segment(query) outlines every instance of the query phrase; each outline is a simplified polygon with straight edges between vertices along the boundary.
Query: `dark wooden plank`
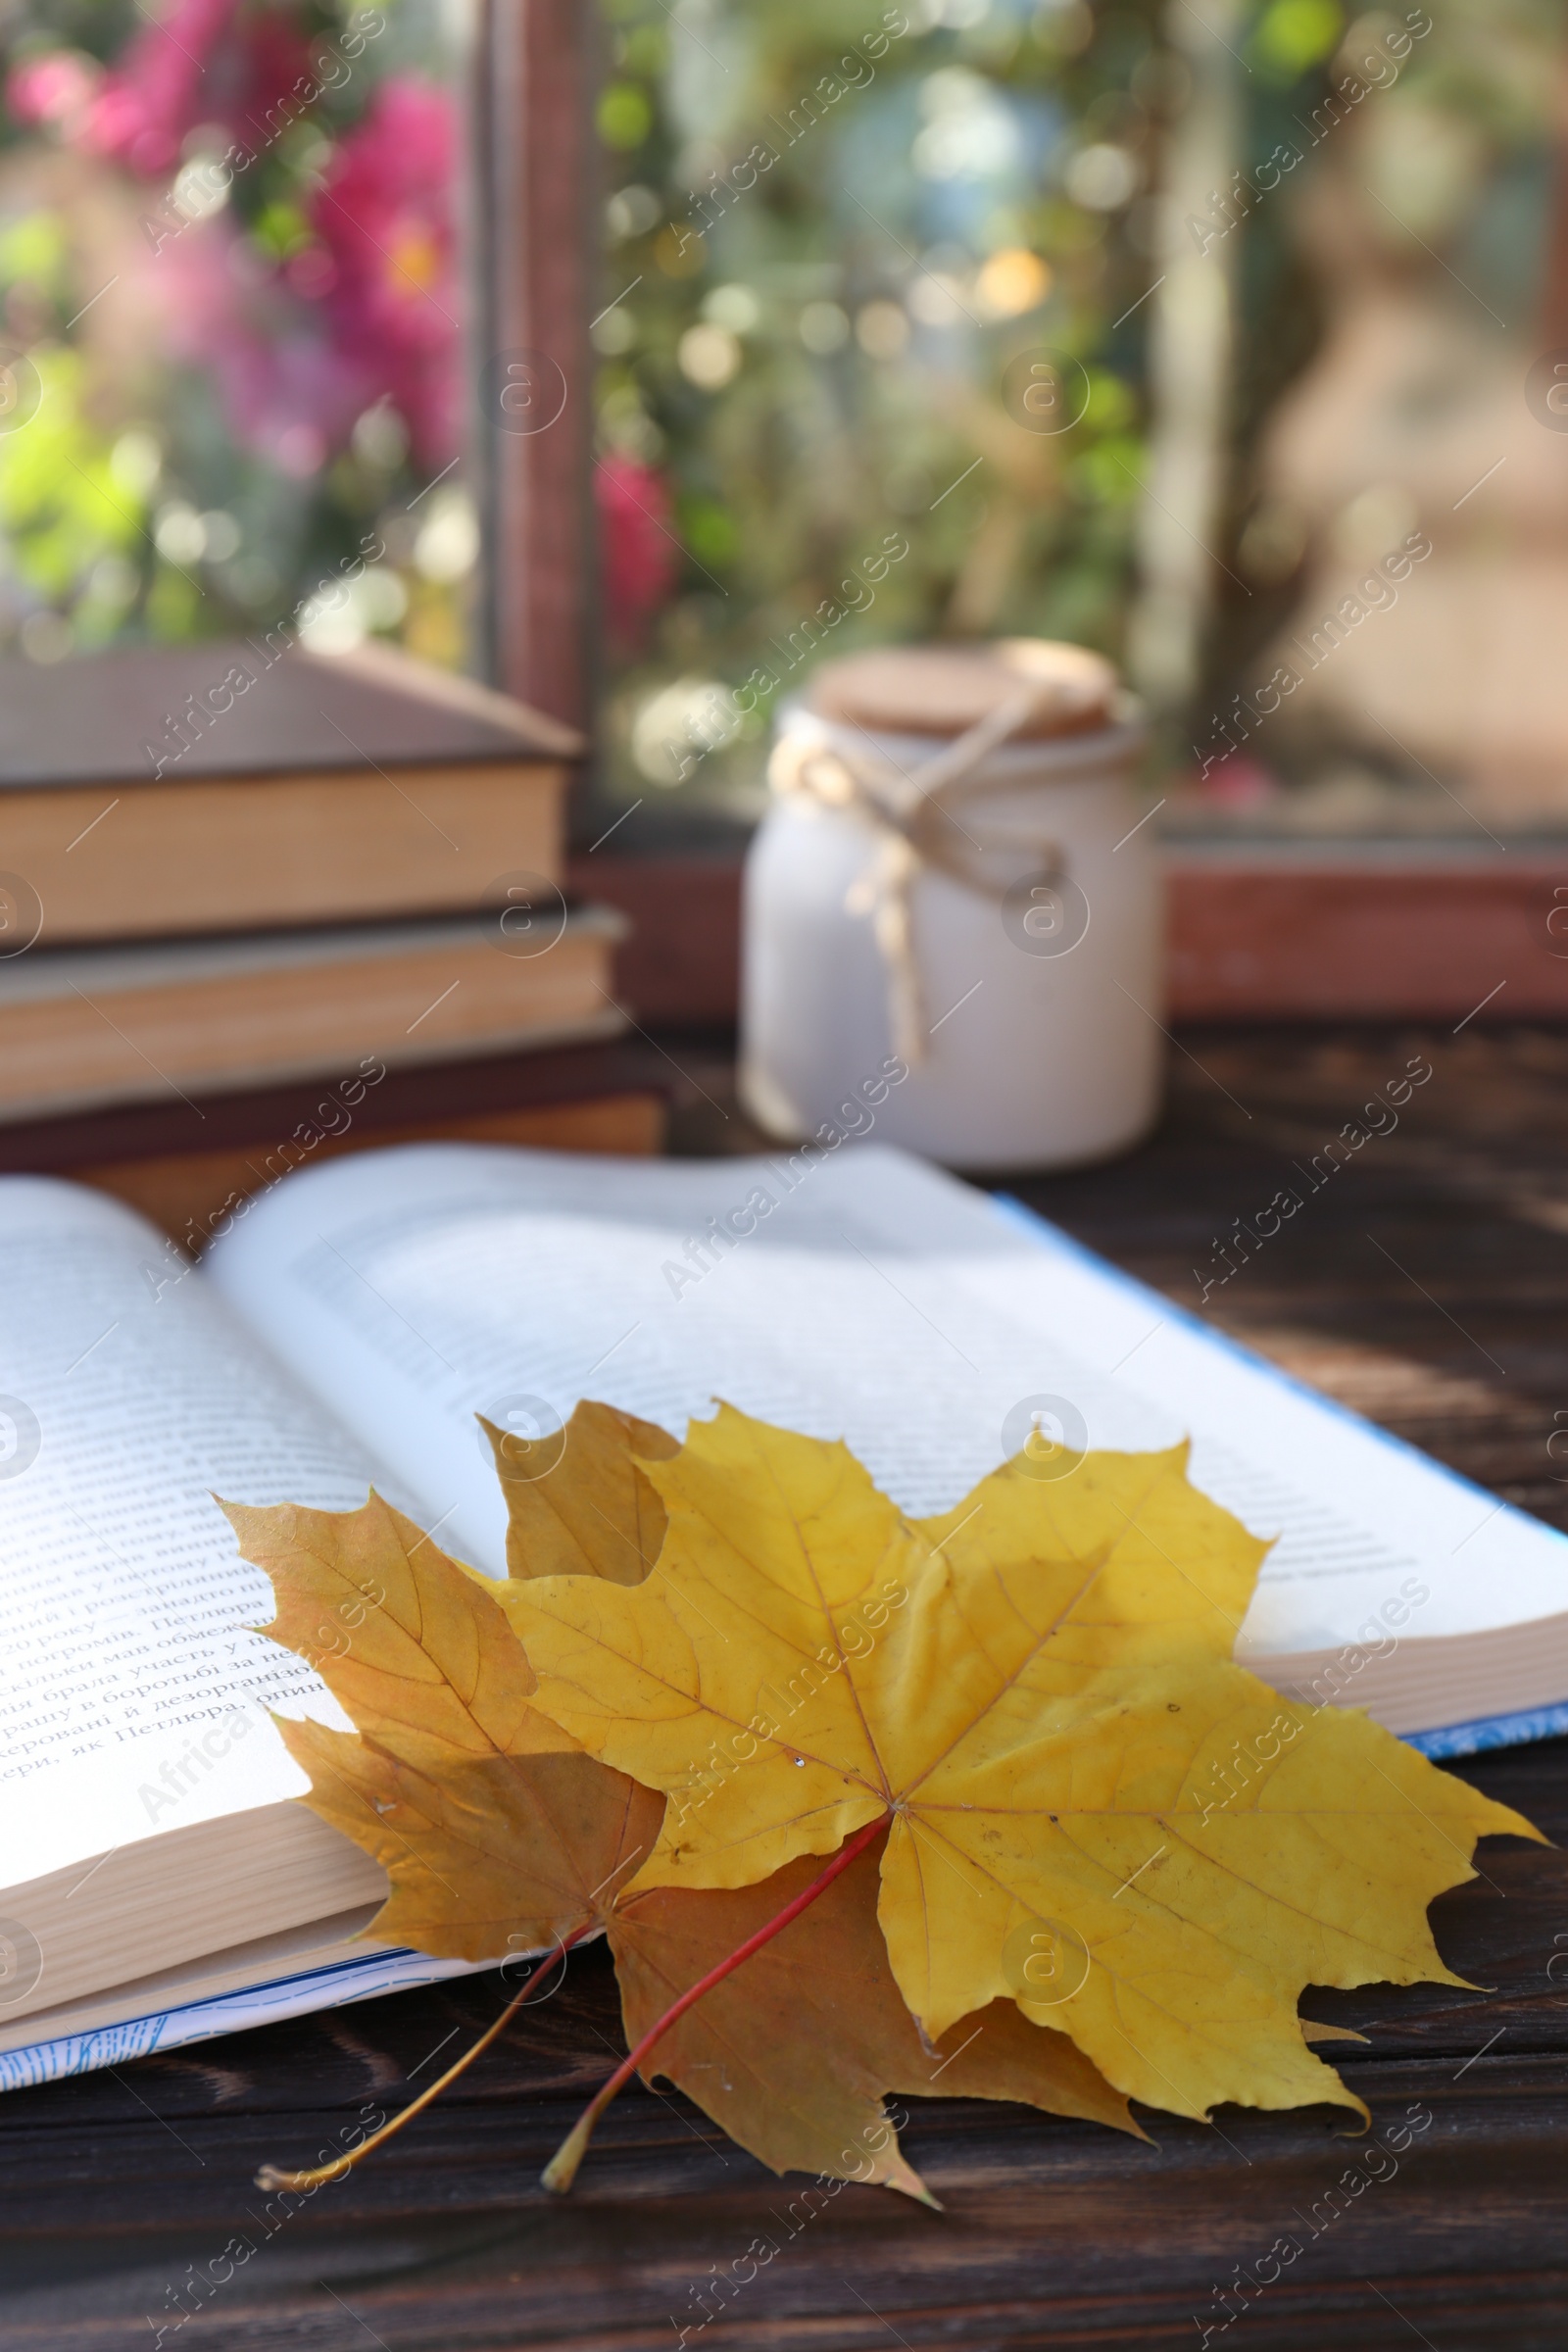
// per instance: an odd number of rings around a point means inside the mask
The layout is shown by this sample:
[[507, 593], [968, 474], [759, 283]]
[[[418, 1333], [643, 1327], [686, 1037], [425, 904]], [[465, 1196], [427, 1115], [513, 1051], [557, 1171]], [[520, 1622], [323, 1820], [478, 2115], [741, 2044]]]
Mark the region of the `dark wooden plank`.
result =
[[[1445, 2352], [1558, 2352], [1568, 2328], [1568, 1859], [1504, 1839], [1482, 1848], [1483, 1877], [1434, 1906], [1439, 1947], [1473, 1986], [1309, 1995], [1305, 2012], [1368, 2034], [1334, 2055], [1373, 2108], [1374, 2139], [1348, 2136], [1343, 2114], [1220, 2112], [1213, 2131], [1150, 2116], [1152, 2147], [1011, 2107], [914, 2101], [906, 2143], [946, 2206], [934, 2217], [886, 2192], [773, 2180], [681, 2100], [634, 2088], [608, 2117], [571, 2200], [546, 2200], [537, 2172], [619, 2044], [612, 1983], [602, 1951], [575, 1956], [566, 1986], [380, 2156], [282, 2219], [249, 2183], [261, 2161], [309, 2161], [370, 2103], [391, 2109], [494, 2015], [495, 1985], [481, 1979], [263, 2032], [0, 2101], [0, 2289], [7, 2352], [99, 2352], [159, 2338], [228, 2352], [339, 2352], [377, 2341], [391, 2352], [647, 2352], [684, 2340], [711, 2352], [831, 2352], [893, 2344], [995, 2352], [1216, 2343], [1286, 2352], [1338, 2338], [1357, 2352], [1427, 2342]], [[1465, 1030], [1187, 1034], [1160, 1136], [1116, 1167], [1010, 1187], [1183, 1303], [1297, 1365], [1481, 1480], [1562, 1521], [1567, 1467], [1545, 1451], [1568, 1379], [1568, 1037], [1526, 1029], [1480, 1037]], [[1191, 1271], [1414, 1055], [1434, 1068], [1391, 1132], [1366, 1146], [1205, 1303]], [[1568, 1742], [1477, 1758], [1466, 1775], [1568, 1843]], [[717, 1062], [671, 1041], [690, 1078], [689, 1148], [746, 1149]], [[198, 2298], [233, 2237], [256, 2250]], [[1298, 2249], [1266, 2284], [1256, 2275], [1279, 2240]], [[754, 2239], [777, 2249], [741, 2283]]]
[[[128, 2328], [177, 2316], [181, 2280], [217, 2278], [191, 2328], [215, 2347], [352, 2342], [334, 2292], [395, 2352], [475, 2345], [656, 2346], [701, 2316], [704, 2279], [722, 2312], [702, 2335], [750, 2346], [878, 2343], [890, 2328], [910, 2345], [1171, 2341], [1223, 2315], [1213, 2288], [1255, 2267], [1282, 2236], [1297, 2250], [1248, 2317], [1250, 2335], [1290, 2343], [1302, 2317], [1353, 2311], [1358, 2343], [1393, 2341], [1368, 2278], [1437, 2342], [1478, 2342], [1469, 2314], [1494, 2297], [1505, 2308], [1491, 2341], [1546, 2344], [1568, 2314], [1553, 2180], [1568, 2132], [1568, 2072], [1561, 2058], [1498, 2048], [1478, 2059], [1470, 2048], [1355, 2066], [1374, 2110], [1376, 2138], [1358, 2141], [1322, 2111], [1272, 2118], [1223, 2113], [1214, 2132], [1158, 2119], [1153, 2147], [1010, 2111], [953, 2101], [919, 2109], [906, 2140], [946, 2205], [939, 2218], [882, 2192], [771, 2182], [736, 2151], [704, 2146], [675, 2106], [641, 2093], [613, 2117], [569, 2206], [547, 2203], [536, 2173], [573, 2107], [559, 2084], [494, 2082], [417, 2124], [418, 2139], [292, 2212], [245, 2187], [239, 2170], [282, 2149], [330, 2144], [330, 2129], [357, 2111], [365, 2082], [318, 2109], [247, 2114], [232, 2089], [227, 2113], [192, 2115], [201, 2078], [150, 2063], [124, 2073], [120, 2117], [32, 2131], [25, 2179], [7, 2178], [6, 2342], [21, 2352], [123, 2341]], [[362, 2035], [365, 2077], [399, 2034], [384, 2005]], [[293, 2054], [296, 2098], [322, 2037], [319, 2028]], [[735, 2275], [753, 2244], [773, 2249], [755, 2277]], [[713, 2265], [733, 2282], [722, 2298], [712, 2292]], [[256, 2053], [273, 2071], [289, 2053]]]

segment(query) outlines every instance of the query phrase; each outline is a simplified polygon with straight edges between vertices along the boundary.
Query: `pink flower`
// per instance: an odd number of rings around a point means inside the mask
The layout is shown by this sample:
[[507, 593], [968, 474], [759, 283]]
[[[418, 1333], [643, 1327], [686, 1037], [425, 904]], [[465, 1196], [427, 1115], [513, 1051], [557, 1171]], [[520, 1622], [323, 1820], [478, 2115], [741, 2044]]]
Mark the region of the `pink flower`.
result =
[[169, 172], [178, 164], [184, 135], [200, 121], [216, 119], [217, 106], [203, 102], [209, 60], [235, 12], [236, 0], [175, 0], [164, 21], [145, 24], [129, 42], [118, 66], [107, 75], [85, 126], [83, 142], [98, 152], [118, 157], [145, 177]]
[[7, 109], [17, 123], [56, 125], [70, 138], [82, 122], [102, 80], [102, 70], [96, 61], [75, 51], [59, 50], [30, 58], [15, 67], [7, 77], [5, 93]]
[[178, 167], [186, 137], [199, 124], [214, 123], [228, 130], [236, 144], [254, 152], [264, 151], [302, 110], [301, 82], [310, 87], [309, 45], [296, 23], [275, 6], [238, 12], [238, 0], [173, 0], [165, 18], [138, 30], [86, 112], [79, 136], [81, 145], [122, 160], [142, 176], [159, 177]]
[[340, 140], [311, 210], [312, 224], [336, 273], [320, 294], [338, 351], [368, 373], [375, 398], [388, 393], [409, 428], [416, 462], [434, 471], [458, 453], [462, 419], [461, 348], [452, 205], [455, 130], [453, 100], [446, 92], [412, 76], [391, 76], [378, 87], [363, 120]]
[[187, 227], [161, 246], [157, 289], [170, 353], [215, 377], [234, 439], [298, 479], [311, 475], [346, 445], [358, 416], [388, 395], [407, 424], [416, 465], [436, 473], [459, 453], [463, 396], [451, 192], [454, 139], [452, 101], [443, 91], [401, 76], [376, 91], [363, 121], [341, 138], [310, 206], [314, 239], [277, 269], [258, 255], [227, 214]]
[[612, 636], [623, 647], [635, 647], [645, 635], [649, 623], [670, 595], [679, 562], [679, 546], [669, 533], [670, 502], [666, 485], [660, 473], [624, 455], [612, 455], [597, 465], [594, 479], [601, 533], [606, 622]]
[[1242, 752], [1232, 752], [1212, 766], [1201, 780], [1200, 789], [1205, 797], [1225, 807], [1241, 810], [1258, 807], [1278, 797], [1282, 787], [1273, 773]]
[[[278, 270], [257, 253], [227, 216], [171, 230], [161, 241], [153, 301], [163, 312], [170, 354], [213, 374], [234, 438], [297, 479], [316, 473], [347, 442], [357, 416], [388, 395], [408, 426], [415, 463], [434, 474], [459, 454], [464, 409], [452, 188], [456, 142], [454, 103], [444, 90], [406, 74], [375, 87], [362, 120], [343, 135], [308, 203], [313, 238]], [[63, 49], [22, 64], [9, 78], [13, 114], [21, 121], [57, 122], [67, 138], [153, 178], [174, 171], [196, 126], [217, 125], [252, 156], [265, 151], [319, 95], [292, 0], [165, 0], [166, 14], [137, 32], [109, 73]]]
[[225, 216], [192, 226], [168, 243], [157, 259], [156, 294], [164, 306], [166, 346], [172, 357], [209, 371], [216, 381], [229, 429], [240, 445], [264, 457], [292, 478], [309, 478], [347, 441], [356, 417], [378, 396], [373, 374], [364, 363], [335, 348], [318, 305], [301, 301], [280, 279], [260, 277], [247, 246]]

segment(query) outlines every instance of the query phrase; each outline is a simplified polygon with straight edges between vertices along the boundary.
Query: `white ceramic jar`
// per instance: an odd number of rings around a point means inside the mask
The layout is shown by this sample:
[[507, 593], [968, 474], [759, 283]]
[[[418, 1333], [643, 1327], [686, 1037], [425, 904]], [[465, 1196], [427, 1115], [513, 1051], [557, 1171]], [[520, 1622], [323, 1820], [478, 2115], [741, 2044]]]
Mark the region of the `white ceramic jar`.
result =
[[962, 1169], [1054, 1168], [1105, 1157], [1139, 1141], [1157, 1116], [1163, 1068], [1162, 876], [1132, 778], [1143, 738], [1108, 666], [1078, 649], [1026, 640], [974, 649], [903, 649], [823, 665], [809, 699], [781, 713], [772, 803], [752, 847], [746, 871], [740, 1092], [750, 1114], [782, 1141], [869, 1132]]

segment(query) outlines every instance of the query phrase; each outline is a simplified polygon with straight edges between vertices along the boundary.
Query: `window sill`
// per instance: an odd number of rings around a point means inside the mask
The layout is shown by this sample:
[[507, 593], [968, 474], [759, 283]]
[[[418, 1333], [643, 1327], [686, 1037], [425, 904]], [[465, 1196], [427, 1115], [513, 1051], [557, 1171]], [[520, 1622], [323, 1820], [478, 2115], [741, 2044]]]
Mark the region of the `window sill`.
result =
[[[1234, 842], [1167, 848], [1169, 944], [1167, 1016], [1174, 1021], [1238, 1022], [1329, 1019], [1568, 1020], [1568, 845], [1475, 853], [1455, 845], [1267, 845]], [[581, 855], [572, 860], [568, 876], [574, 892], [625, 911], [635, 928], [619, 961], [620, 988], [638, 1020], [674, 1026], [727, 1027], [737, 1018], [742, 855], [734, 848], [705, 852]]]

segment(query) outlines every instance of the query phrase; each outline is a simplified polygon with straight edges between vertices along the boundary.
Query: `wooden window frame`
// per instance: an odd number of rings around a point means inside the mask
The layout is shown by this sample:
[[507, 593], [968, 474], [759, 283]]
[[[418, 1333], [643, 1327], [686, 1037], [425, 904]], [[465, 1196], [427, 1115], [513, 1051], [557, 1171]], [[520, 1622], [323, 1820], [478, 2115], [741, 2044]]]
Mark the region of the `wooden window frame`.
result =
[[[593, 100], [602, 47], [593, 0], [481, 0], [471, 110], [477, 169], [475, 226], [478, 329], [472, 355], [478, 387], [476, 469], [487, 525], [483, 634], [488, 667], [495, 685], [586, 733], [595, 700], [592, 365], [589, 297], [595, 282], [600, 170], [593, 126]], [[559, 369], [564, 395], [559, 414], [542, 430], [519, 432], [498, 404], [506, 354], [528, 354], [541, 383]]]

